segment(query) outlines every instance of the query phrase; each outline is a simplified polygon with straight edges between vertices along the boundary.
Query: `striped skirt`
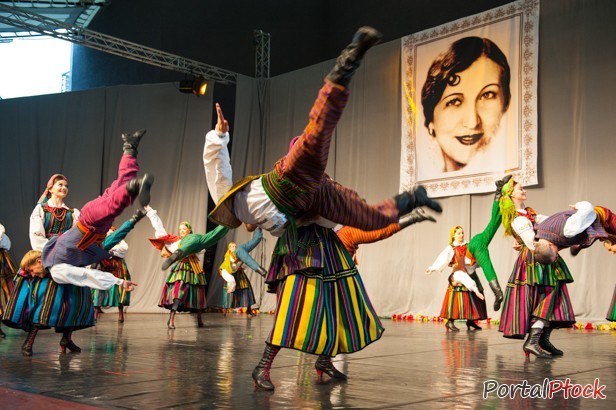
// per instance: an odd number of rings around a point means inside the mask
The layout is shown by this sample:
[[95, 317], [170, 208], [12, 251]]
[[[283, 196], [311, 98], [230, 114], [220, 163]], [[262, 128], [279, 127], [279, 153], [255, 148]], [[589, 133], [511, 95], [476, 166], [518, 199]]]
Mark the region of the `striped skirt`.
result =
[[540, 318], [550, 322], [551, 327], [571, 327], [575, 322], [575, 317], [566, 284], [574, 281], [563, 259], [559, 257], [552, 265], [535, 264], [532, 254], [525, 246], [519, 254], [505, 291], [503, 306], [499, 330], [504, 333], [503, 337], [524, 338], [533, 323], [533, 318]]
[[[202, 269], [196, 263], [191, 257], [187, 257], [172, 265], [170, 272], [163, 287], [160, 301], [158, 306], [167, 309], [171, 309], [175, 299], [180, 301], [177, 311], [204, 311], [206, 307], [206, 279]], [[195, 260], [196, 256], [192, 255]]]
[[30, 313], [30, 324], [45, 328], [54, 327], [57, 333], [66, 330], [77, 330], [94, 326], [94, 310], [90, 288], [65, 284], [59, 285], [48, 277], [43, 279], [33, 280], [30, 285], [31, 296]]
[[281, 255], [274, 254], [267, 282], [271, 291], [275, 290], [277, 294], [277, 305], [273, 328], [267, 340], [272, 345], [300, 350], [309, 353], [330, 356], [358, 351], [382, 337], [384, 329], [369, 299], [360, 276], [352, 259], [336, 235], [332, 230], [315, 225], [298, 228], [298, 244], [297, 251], [291, 254]]
[[609, 308], [606, 317], [607, 320], [612, 321], [616, 321], [616, 287], [615, 287], [613, 296], [610, 307]]
[[30, 282], [34, 280], [38, 280], [38, 278], [33, 278], [35, 279], [18, 274], [15, 278], [13, 290], [7, 302], [3, 307], [3, 323], [10, 327], [26, 331], [30, 331], [31, 325], [29, 318], [31, 293], [30, 292]]
[[226, 291], [226, 286], [222, 289], [223, 295], [223, 301], [222, 303], [224, 308], [235, 308], [244, 307], [249, 308], [256, 303], [255, 302], [254, 292], [246, 274], [241, 268], [233, 274], [236, 280], [236, 287], [235, 291], [230, 293]]
[[[104, 290], [92, 289], [92, 293], [93, 303], [95, 307], [107, 307], [130, 306], [130, 292], [126, 292], [124, 288], [115, 284], [113, 287], [105, 291]], [[99, 264], [98, 269], [111, 273], [116, 277], [126, 280], [132, 280], [124, 259], [116, 257], [109, 258], [111, 259], [104, 260]]]
[[15, 266], [7, 250], [3, 249], [0, 249], [0, 314], [1, 316], [9, 300], [14, 287]]
[[453, 287], [450, 285], [447, 290], [444, 298], [442, 308], [440, 314], [440, 318], [451, 319], [482, 320], [487, 319], [487, 311], [485, 301], [478, 298], [474, 292], [469, 291], [463, 286], [459, 286]]

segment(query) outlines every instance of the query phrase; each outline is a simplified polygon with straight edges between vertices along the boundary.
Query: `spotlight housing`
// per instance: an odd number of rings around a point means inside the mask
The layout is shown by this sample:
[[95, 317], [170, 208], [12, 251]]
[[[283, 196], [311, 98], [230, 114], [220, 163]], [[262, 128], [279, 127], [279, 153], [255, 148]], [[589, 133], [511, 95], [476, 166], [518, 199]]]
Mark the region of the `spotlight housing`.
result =
[[207, 87], [207, 83], [205, 79], [201, 76], [186, 80], [181, 80], [179, 84], [179, 91], [183, 93], [191, 93], [199, 97], [205, 94]]

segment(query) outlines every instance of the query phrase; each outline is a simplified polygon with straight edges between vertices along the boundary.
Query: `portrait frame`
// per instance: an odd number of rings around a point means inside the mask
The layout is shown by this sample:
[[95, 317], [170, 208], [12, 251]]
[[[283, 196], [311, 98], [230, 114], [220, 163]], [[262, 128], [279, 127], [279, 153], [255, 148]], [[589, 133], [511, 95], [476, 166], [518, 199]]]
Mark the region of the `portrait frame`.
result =
[[[405, 191], [417, 184], [424, 185], [432, 197], [439, 197], [488, 192], [494, 191], [494, 181], [511, 172], [525, 186], [537, 184], [537, 89], [539, 0], [522, 0], [401, 38], [402, 81], [401, 156], [400, 190]], [[501, 49], [509, 64], [511, 98], [508, 106], [489, 140], [468, 163], [456, 170], [446, 170], [443, 165], [444, 150], [439, 146], [433, 133], [428, 130], [422, 104], [422, 91], [430, 65], [453, 43], [465, 37], [487, 38]]]

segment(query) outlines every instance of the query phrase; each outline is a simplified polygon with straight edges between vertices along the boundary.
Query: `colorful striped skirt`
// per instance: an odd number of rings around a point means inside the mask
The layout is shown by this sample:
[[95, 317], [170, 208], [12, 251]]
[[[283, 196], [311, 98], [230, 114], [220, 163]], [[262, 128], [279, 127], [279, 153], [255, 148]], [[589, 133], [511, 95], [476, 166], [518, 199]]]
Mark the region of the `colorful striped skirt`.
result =
[[[207, 306], [206, 301], [206, 279], [202, 269], [196, 263], [190, 256], [172, 265], [170, 272], [163, 287], [160, 301], [158, 306], [167, 309], [171, 309], [176, 298], [180, 301], [177, 311], [204, 311]], [[196, 259], [196, 255], [191, 255]]]
[[440, 314], [440, 318], [451, 319], [482, 320], [487, 319], [487, 312], [485, 300], [482, 300], [476, 296], [474, 292], [468, 290], [463, 286], [459, 286], [453, 287], [449, 285], [444, 298], [442, 308]]
[[235, 291], [230, 293], [226, 291], [226, 286], [222, 288], [223, 296], [223, 300], [222, 304], [224, 308], [235, 308], [244, 307], [249, 308], [256, 303], [253, 290], [250, 282], [245, 272], [241, 269], [232, 274], [236, 280], [236, 287]]
[[30, 288], [31, 292], [30, 319], [31, 324], [43, 328], [54, 327], [57, 333], [66, 330], [78, 330], [94, 326], [94, 310], [90, 288], [64, 284], [57, 284], [50, 277], [31, 281]]
[[610, 307], [609, 308], [606, 317], [607, 320], [612, 321], [616, 321], [616, 287], [615, 287], [613, 296]]
[[[93, 303], [95, 307], [107, 307], [130, 306], [130, 292], [126, 292], [124, 288], [115, 284], [113, 287], [108, 290], [104, 290], [92, 289], [92, 293]], [[116, 277], [126, 280], [131, 280], [131, 277], [124, 259], [116, 257], [112, 257], [112, 258], [104, 260], [99, 263], [98, 269], [111, 273]]]
[[370, 301], [354, 262], [336, 235], [332, 230], [315, 225], [298, 228], [298, 244], [296, 252], [284, 255], [274, 254], [267, 282], [271, 291], [275, 290], [277, 294], [277, 305], [273, 328], [267, 340], [271, 345], [295, 349], [308, 353], [330, 356], [358, 351], [382, 337], [384, 329]]
[[31, 293], [30, 292], [30, 282], [34, 280], [38, 280], [38, 278], [32, 278], [18, 274], [15, 278], [14, 287], [7, 302], [3, 307], [3, 323], [10, 327], [26, 331], [30, 331], [31, 325], [29, 318]]
[[525, 338], [536, 317], [550, 322], [550, 326], [558, 328], [572, 326], [575, 322], [575, 316], [567, 289], [567, 284], [574, 281], [563, 259], [559, 256], [555, 263], [548, 265], [535, 264], [532, 253], [524, 246], [519, 254], [508, 282], [504, 297], [503, 308], [499, 330], [504, 333], [503, 337], [518, 338]]
[[9, 300], [14, 287], [15, 266], [7, 250], [5, 249], [0, 249], [0, 314], [1, 316]]

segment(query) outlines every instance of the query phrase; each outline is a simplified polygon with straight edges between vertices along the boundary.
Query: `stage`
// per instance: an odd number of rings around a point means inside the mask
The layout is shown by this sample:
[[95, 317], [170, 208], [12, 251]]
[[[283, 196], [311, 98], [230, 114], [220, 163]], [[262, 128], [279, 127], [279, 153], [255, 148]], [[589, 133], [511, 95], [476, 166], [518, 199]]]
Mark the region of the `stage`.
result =
[[[347, 382], [334, 381], [325, 376], [320, 381], [314, 369], [316, 357], [287, 349], [281, 350], [274, 362], [270, 376], [277, 389], [273, 392], [256, 390], [250, 375], [263, 353], [264, 341], [272, 326], [273, 316], [264, 313], [250, 320], [243, 314], [208, 313], [204, 315], [205, 328], [197, 328], [195, 315], [177, 314], [175, 331], [166, 328], [167, 314], [131, 314], [129, 309], [124, 324], [117, 323], [117, 310], [109, 309], [100, 317], [96, 327], [73, 333], [73, 341], [83, 349], [81, 353], [61, 354], [58, 343], [61, 336], [50, 330], [40, 331], [34, 344], [32, 357], [22, 357], [20, 349], [26, 333], [2, 326], [8, 337], [0, 340], [2, 364], [0, 372], [0, 403], [3, 408], [85, 409], [90, 408], [147, 409], [179, 408], [184, 409], [320, 409], [533, 408], [616, 408], [616, 331], [560, 330], [553, 332], [551, 341], [565, 353], [563, 357], [548, 359], [526, 358], [522, 350], [523, 341], [503, 338], [495, 326], [482, 325], [483, 331], [468, 331], [463, 321], [455, 322], [460, 332], [446, 333], [443, 323], [382, 320], [386, 330], [381, 339], [359, 352], [334, 358], [335, 366], [350, 377]], [[564, 387], [567, 379], [575, 386], [567, 389], [569, 395], [588, 394], [607, 398], [564, 398]], [[557, 389], [552, 398], [521, 398], [530, 395], [546, 394], [546, 386]], [[498, 398], [499, 394], [513, 394], [514, 398]]]

